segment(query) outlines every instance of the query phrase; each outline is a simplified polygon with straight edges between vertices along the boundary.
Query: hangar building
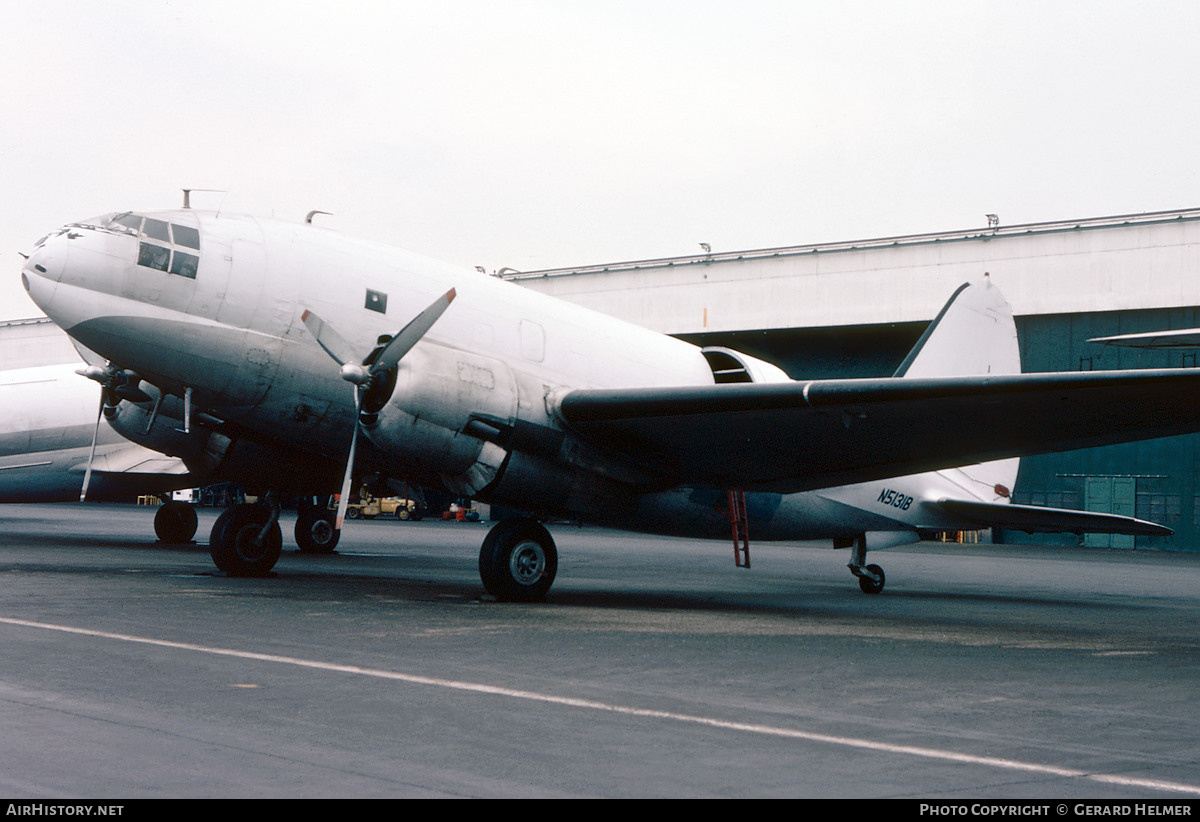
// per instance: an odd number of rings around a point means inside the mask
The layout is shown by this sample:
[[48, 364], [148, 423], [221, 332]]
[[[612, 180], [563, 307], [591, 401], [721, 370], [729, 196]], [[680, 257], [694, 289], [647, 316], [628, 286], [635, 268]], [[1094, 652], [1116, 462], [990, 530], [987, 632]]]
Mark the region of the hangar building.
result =
[[[1200, 326], [1200, 209], [1194, 209], [987, 228], [845, 242], [726, 252], [527, 272], [504, 272], [506, 279], [699, 344], [726, 346], [778, 364], [794, 378], [881, 376], [891, 373], [959, 284], [988, 275], [1008, 298], [1015, 312], [1025, 371], [1030, 372], [1197, 366], [1197, 351], [1138, 351], [1089, 343], [1090, 337]], [[1165, 524], [1177, 532], [1171, 537], [1137, 537], [1136, 547], [1200, 551], [1200, 484], [1197, 477], [1200, 434], [1024, 459], [1013, 502], [1128, 514]], [[1085, 538], [1090, 546], [1135, 547], [1133, 537], [1098, 535]], [[1006, 541], [1029, 538], [1007, 532]]]

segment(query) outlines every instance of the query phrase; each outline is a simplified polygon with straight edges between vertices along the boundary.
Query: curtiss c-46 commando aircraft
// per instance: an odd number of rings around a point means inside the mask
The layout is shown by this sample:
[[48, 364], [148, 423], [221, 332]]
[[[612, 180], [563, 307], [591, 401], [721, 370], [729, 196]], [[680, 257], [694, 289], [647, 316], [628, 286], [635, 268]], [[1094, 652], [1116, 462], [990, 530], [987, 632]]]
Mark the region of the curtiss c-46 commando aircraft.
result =
[[[180, 457], [198, 477], [239, 481], [267, 503], [230, 508], [214, 524], [209, 545], [215, 564], [230, 575], [266, 575], [280, 553], [279, 506], [284, 495], [329, 494], [369, 471], [525, 512], [495, 524], [484, 540], [478, 564], [485, 589], [501, 600], [544, 598], [558, 570], [555, 544], [541, 520], [558, 517], [641, 531], [739, 540], [747, 560], [746, 539], [826, 540], [850, 550], [849, 567], [868, 594], [883, 589], [883, 570], [865, 562], [867, 550], [914, 540], [920, 530], [965, 530], [993, 525], [1030, 530], [1163, 534], [1169, 529], [1130, 518], [1008, 504], [1019, 456], [1199, 431], [1200, 370], [1020, 374], [1015, 328], [1008, 305], [987, 280], [959, 289], [893, 378], [794, 381], [775, 366], [728, 349], [704, 349], [469, 270], [315, 227], [185, 208], [171, 211], [114, 213], [62, 227], [37, 243], [21, 273], [31, 298], [73, 338], [109, 361], [97, 379], [121, 373], [146, 396], [122, 401], [115, 417], [128, 437], [148, 431], [154, 447]], [[333, 544], [341, 527], [310, 508], [302, 510], [296, 534], [302, 543]]]

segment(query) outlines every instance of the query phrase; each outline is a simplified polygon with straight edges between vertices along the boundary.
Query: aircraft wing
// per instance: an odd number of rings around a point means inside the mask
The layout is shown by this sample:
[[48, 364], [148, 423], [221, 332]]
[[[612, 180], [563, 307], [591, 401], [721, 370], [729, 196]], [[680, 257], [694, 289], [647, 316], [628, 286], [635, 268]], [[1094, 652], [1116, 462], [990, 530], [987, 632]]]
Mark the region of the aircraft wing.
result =
[[1174, 530], [1155, 523], [1126, 516], [1039, 506], [988, 503], [962, 500], [942, 500], [935, 504], [948, 513], [983, 527], [997, 527], [1019, 530], [1029, 533], [1095, 533], [1154, 536], [1170, 536]]
[[631, 389], [575, 389], [558, 401], [558, 413], [571, 429], [598, 447], [619, 452], [663, 477], [663, 484], [790, 493], [1007, 458], [1200, 431], [1200, 369], [1153, 370], [1029, 374], [971, 377], [858, 379]]

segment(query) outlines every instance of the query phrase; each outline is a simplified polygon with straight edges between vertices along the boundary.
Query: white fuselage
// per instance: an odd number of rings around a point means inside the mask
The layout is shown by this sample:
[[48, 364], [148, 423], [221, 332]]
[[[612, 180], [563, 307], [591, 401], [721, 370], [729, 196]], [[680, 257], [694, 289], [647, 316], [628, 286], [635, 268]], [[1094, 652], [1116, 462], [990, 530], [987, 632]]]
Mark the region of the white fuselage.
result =
[[[724, 537], [730, 528], [721, 490], [677, 489], [636, 463], [574, 438], [554, 415], [555, 394], [574, 388], [628, 388], [711, 384], [715, 378], [700, 348], [470, 270], [306, 226], [187, 210], [149, 214], [140, 232], [110, 215], [68, 227], [38, 244], [22, 273], [32, 299], [81, 343], [178, 398], [190, 393], [194, 407], [256, 442], [333, 461], [344, 459], [355, 420], [353, 389], [300, 321], [305, 310], [318, 314], [364, 356], [451, 287], [458, 298], [401, 363], [393, 393], [364, 432], [392, 475], [542, 514], [575, 517], [632, 529]], [[793, 495], [748, 494], [751, 533], [758, 539], [844, 538], [868, 532], [961, 527], [923, 503], [949, 496], [996, 500], [992, 488], [976, 488], [953, 472], [940, 472]], [[170, 232], [150, 229], [150, 219], [172, 227]]]

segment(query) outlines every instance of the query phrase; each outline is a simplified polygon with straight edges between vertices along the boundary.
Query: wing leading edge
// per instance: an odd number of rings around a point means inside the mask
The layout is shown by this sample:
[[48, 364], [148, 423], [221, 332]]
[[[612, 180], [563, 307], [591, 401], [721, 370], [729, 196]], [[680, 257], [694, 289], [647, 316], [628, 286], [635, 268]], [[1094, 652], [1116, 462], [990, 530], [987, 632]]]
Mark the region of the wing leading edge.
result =
[[620, 390], [582, 389], [567, 392], [558, 403], [558, 414], [572, 430], [599, 447], [625, 454], [659, 473], [665, 484], [791, 493], [1020, 456], [1200, 432], [1200, 372], [1195, 368], [974, 377], [828, 380], [773, 384], [741, 384]]

